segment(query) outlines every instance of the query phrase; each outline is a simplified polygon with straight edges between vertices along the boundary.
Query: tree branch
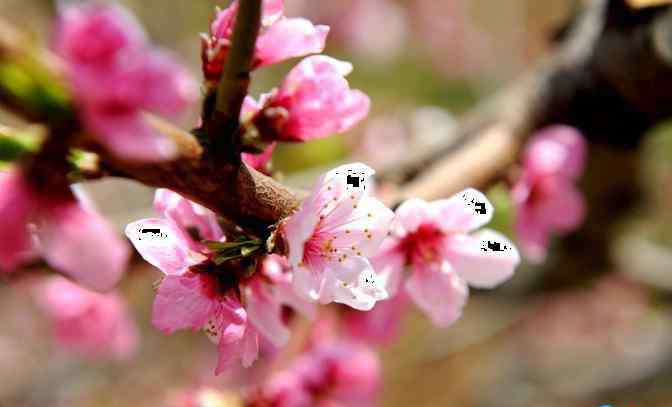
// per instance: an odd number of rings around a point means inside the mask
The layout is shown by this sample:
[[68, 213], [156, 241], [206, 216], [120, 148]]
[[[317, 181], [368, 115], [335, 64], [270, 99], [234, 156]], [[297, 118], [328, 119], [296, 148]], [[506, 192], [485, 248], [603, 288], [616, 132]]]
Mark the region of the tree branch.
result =
[[551, 54], [529, 73], [480, 105], [462, 120], [456, 130], [457, 136], [447, 137], [444, 146], [410, 156], [400, 165], [378, 171], [382, 179], [401, 184], [394, 201], [413, 196], [429, 199], [445, 197], [467, 186], [483, 187], [502, 178], [511, 164], [515, 162], [518, 150], [534, 130], [553, 123], [570, 124], [580, 129], [590, 142], [626, 149], [637, 148], [647, 130], [662, 120], [672, 116], [672, 34], [672, 6], [631, 9], [623, 0], [594, 0], [572, 20], [566, 35]]
[[[250, 81], [250, 73], [255, 52], [257, 38], [261, 22], [261, 0], [241, 0], [239, 3], [232, 43], [223, 72], [217, 87], [214, 110], [206, 120], [205, 126], [209, 140], [215, 150], [214, 155], [225, 155], [229, 158], [239, 159], [239, 116], [244, 99], [247, 94]], [[224, 136], [230, 138], [223, 141]]]

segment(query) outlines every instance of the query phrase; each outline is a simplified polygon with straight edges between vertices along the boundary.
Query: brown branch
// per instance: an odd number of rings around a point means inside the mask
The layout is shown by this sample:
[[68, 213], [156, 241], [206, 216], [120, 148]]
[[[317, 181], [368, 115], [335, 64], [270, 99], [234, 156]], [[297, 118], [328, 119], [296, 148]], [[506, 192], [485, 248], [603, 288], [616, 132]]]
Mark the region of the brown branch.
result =
[[213, 111], [206, 119], [204, 125], [215, 156], [223, 156], [227, 158], [237, 160], [239, 156], [239, 118], [242, 104], [247, 93], [250, 81], [250, 73], [255, 52], [257, 38], [261, 22], [261, 0], [243, 0], [239, 2], [231, 48], [221, 77], [217, 86], [216, 97]]
[[529, 73], [480, 105], [463, 119], [457, 129], [457, 136], [446, 137], [446, 143], [441, 147], [411, 155], [402, 163], [378, 172], [382, 179], [402, 183], [393, 201], [413, 196], [429, 199], [444, 197], [467, 186], [483, 187], [502, 178], [516, 158], [518, 149], [533, 130], [554, 123], [564, 123], [578, 127], [591, 142], [629, 149], [637, 147], [646, 131], [661, 120], [672, 117], [672, 12], [669, 6], [633, 10], [622, 0], [594, 0], [573, 20], [567, 35], [551, 54]]

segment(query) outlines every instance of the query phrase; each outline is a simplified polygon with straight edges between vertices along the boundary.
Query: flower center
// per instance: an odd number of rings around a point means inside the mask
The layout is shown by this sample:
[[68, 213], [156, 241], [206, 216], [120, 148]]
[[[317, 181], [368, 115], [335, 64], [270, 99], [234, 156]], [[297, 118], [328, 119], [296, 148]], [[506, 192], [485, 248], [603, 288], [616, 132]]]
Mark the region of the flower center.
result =
[[400, 247], [406, 257], [407, 264], [425, 264], [440, 261], [442, 255], [443, 241], [445, 234], [436, 226], [429, 224], [422, 224], [415, 232], [411, 233], [404, 237], [400, 243]]

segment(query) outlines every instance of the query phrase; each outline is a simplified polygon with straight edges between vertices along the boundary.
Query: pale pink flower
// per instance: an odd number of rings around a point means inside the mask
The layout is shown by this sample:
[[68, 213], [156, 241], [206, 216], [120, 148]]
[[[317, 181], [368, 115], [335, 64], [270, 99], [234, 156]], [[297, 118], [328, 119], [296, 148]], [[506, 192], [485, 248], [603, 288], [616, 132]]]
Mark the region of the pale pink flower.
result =
[[168, 334], [181, 329], [203, 330], [212, 341], [218, 345], [219, 357], [215, 373], [219, 374], [238, 359], [247, 368], [257, 359], [260, 335], [277, 347], [284, 346], [289, 338], [289, 331], [282, 318], [283, 306], [288, 306], [310, 316], [313, 309], [293, 293], [290, 275], [280, 256], [270, 256], [258, 261], [258, 269], [251, 277], [237, 276], [209, 261], [213, 253], [201, 240], [225, 241], [225, 237], [213, 212], [168, 190], [158, 190], [155, 199], [155, 209], [164, 217], [155, 219], [145, 219], [129, 224], [126, 229], [126, 233], [145, 260], [161, 270], [166, 275], [159, 286], [153, 308], [152, 323], [163, 332]]
[[301, 354], [288, 369], [275, 374], [256, 392], [248, 396], [247, 405], [252, 406], [304, 407], [319, 406], [369, 406], [374, 404], [381, 383], [381, 370], [377, 356], [369, 349], [364, 346], [345, 341], [341, 341], [320, 345]]
[[119, 280], [126, 266], [130, 253], [126, 244], [108, 222], [89, 208], [85, 208], [69, 190], [60, 192], [60, 196], [44, 196], [33, 190], [20, 171], [0, 172], [0, 269], [9, 270], [16, 268], [29, 252], [34, 251], [44, 257], [49, 265], [87, 287], [102, 291], [112, 288]]
[[586, 143], [577, 130], [568, 126], [557, 125], [543, 129], [530, 139], [523, 154], [521, 176], [514, 185], [511, 192], [516, 211], [515, 229], [522, 251], [531, 261], [538, 262], [545, 258], [551, 234], [567, 234], [580, 226], [585, 216], [585, 200], [575, 184], [584, 167], [586, 156]]
[[386, 281], [388, 290], [393, 296], [401, 282], [403, 270], [408, 270], [409, 275], [404, 284], [406, 292], [419, 308], [427, 314], [437, 326], [447, 326], [458, 320], [468, 297], [468, 284], [480, 288], [491, 288], [510, 278], [519, 262], [519, 255], [515, 247], [503, 236], [496, 232], [486, 229], [474, 232], [491, 220], [493, 207], [484, 195], [474, 189], [467, 189], [450, 198], [429, 203], [419, 199], [406, 200], [396, 211], [397, 223], [390, 238], [384, 242], [380, 254], [373, 262], [380, 277]]
[[408, 19], [403, 5], [391, 0], [368, 0], [366, 1], [354, 1], [350, 6], [346, 8], [345, 13], [334, 18], [332, 27], [335, 32], [331, 35], [336, 35], [343, 40], [349, 49], [355, 52], [360, 56], [378, 62], [387, 62], [399, 56], [404, 49], [406, 41], [410, 33]]
[[[262, 24], [256, 45], [253, 68], [274, 64], [288, 59], [322, 52], [330, 28], [321, 24], [316, 26], [304, 18], [288, 18], [284, 16], [284, 0], [264, 0], [262, 12]], [[227, 8], [218, 12], [210, 27], [210, 35], [202, 35], [202, 56], [204, 76], [207, 80], [216, 82], [219, 78], [228, 55], [233, 34], [235, 20], [238, 9], [238, 1], [236, 0]]]
[[86, 290], [59, 276], [49, 278], [37, 285], [35, 294], [38, 304], [49, 318], [55, 339], [59, 345], [78, 352], [88, 357], [111, 357], [117, 359], [127, 359], [134, 354], [138, 346], [138, 332], [122, 297], [117, 293], [102, 294]]
[[[306, 58], [291, 70], [279, 88], [263, 96], [257, 105], [258, 113], [250, 119], [257, 127], [263, 139], [294, 142], [305, 141], [347, 131], [368, 115], [370, 105], [370, 101], [367, 95], [358, 90], [351, 90], [345, 76], [352, 71], [352, 64], [321, 55]], [[247, 106], [255, 105], [248, 97]]]
[[151, 48], [140, 26], [135, 19], [117, 6], [85, 5], [63, 7], [55, 37], [54, 47], [57, 53], [64, 61], [83, 123], [96, 139], [113, 153], [124, 159], [149, 161], [173, 158], [176, 152], [174, 144], [151, 128], [142, 116], [144, 111], [173, 116], [197, 98], [197, 86], [185, 70], [166, 54]]
[[344, 165], [328, 172], [319, 179], [309, 196], [302, 203], [299, 209], [282, 223], [281, 230], [288, 249], [288, 260], [294, 271], [293, 283], [297, 293], [312, 301], [318, 301], [324, 304], [332, 302], [342, 303], [361, 310], [370, 310], [377, 300], [386, 298], [387, 294], [381, 285], [368, 259], [376, 254], [382, 241], [386, 237], [394, 214], [378, 200], [370, 196], [370, 178], [375, 172], [365, 165], [357, 163]]

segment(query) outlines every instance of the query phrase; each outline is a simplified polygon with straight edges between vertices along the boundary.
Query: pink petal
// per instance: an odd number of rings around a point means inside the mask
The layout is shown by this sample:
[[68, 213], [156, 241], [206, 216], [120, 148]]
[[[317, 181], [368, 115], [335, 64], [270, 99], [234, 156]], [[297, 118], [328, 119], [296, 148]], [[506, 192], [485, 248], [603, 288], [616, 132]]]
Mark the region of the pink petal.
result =
[[140, 112], [131, 110], [123, 112], [110, 112], [95, 106], [85, 109], [84, 120], [89, 128], [93, 131], [100, 142], [119, 158], [134, 161], [143, 161], [147, 162], [168, 160], [174, 158], [177, 153], [177, 149], [174, 143], [167, 138], [157, 133], [145, 123]]
[[352, 311], [346, 314], [345, 323], [350, 336], [378, 345], [388, 344], [399, 336], [402, 316], [408, 302], [408, 298], [403, 291], [398, 294], [388, 299], [378, 302], [372, 310], [365, 312]]
[[263, 152], [258, 154], [246, 153], [242, 153], [241, 156], [242, 161], [254, 169], [263, 173], [268, 174], [269, 163], [271, 159], [274, 150], [276, 146], [275, 141], [266, 147]]
[[[183, 273], [191, 266], [205, 259], [204, 256], [191, 250], [189, 238], [171, 221], [162, 219], [145, 219], [128, 224], [126, 228], [126, 234], [142, 257], [148, 262], [159, 269], [167, 275], [178, 275]], [[142, 232], [146, 229], [156, 229], [160, 231], [158, 235], [150, 232]]]
[[[384, 283], [387, 291], [391, 298], [395, 296], [400, 285], [405, 267], [405, 256], [394, 248], [385, 248], [383, 247], [378, 255], [371, 259], [372, 265], [376, 273]], [[391, 245], [395, 245], [396, 241], [390, 239]], [[383, 246], [387, 245], [384, 241]]]
[[171, 220], [181, 229], [185, 231], [192, 227], [196, 228], [201, 239], [210, 240], [220, 240], [224, 235], [217, 219], [217, 215], [208, 209], [187, 199], [176, 193], [167, 189], [157, 189], [154, 200], [154, 209], [159, 213]]
[[576, 229], [583, 223], [586, 211], [584, 198], [581, 192], [568, 180], [560, 180], [557, 184], [557, 190], [552, 199], [549, 199], [542, 208], [537, 208], [538, 216], [542, 216], [560, 233], [572, 231]]
[[406, 281], [405, 286], [406, 291], [417, 306], [429, 316], [435, 325], [442, 327], [447, 327], [459, 319], [462, 313], [462, 309], [466, 303], [468, 295], [468, 288], [465, 282], [461, 279], [450, 269], [450, 265], [444, 262], [441, 266], [414, 271]]
[[204, 326], [216, 308], [216, 300], [212, 294], [213, 288], [209, 280], [193, 273], [186, 273], [182, 275], [167, 275], [160, 284], [154, 301], [152, 313], [152, 322], [155, 327], [168, 335], [180, 329], [199, 330]]
[[29, 218], [34, 206], [34, 200], [27, 188], [20, 173], [16, 172], [0, 172], [0, 270], [7, 271], [13, 270], [22, 260], [26, 252], [30, 251], [32, 244], [27, 228]]
[[278, 139], [284, 141], [303, 141], [345, 131], [356, 124], [368, 114], [370, 103], [369, 98], [361, 92], [350, 90], [347, 80], [343, 76], [352, 69], [351, 64], [339, 61], [329, 57], [319, 55], [306, 58], [290, 71], [287, 77], [282, 83], [277, 93], [271, 96], [267, 107], [277, 107], [285, 109], [289, 116], [276, 126], [279, 130]]
[[60, 55], [67, 60], [81, 64], [109, 64], [122, 50], [144, 46], [146, 41], [144, 32], [135, 18], [120, 7], [105, 5], [92, 4], [81, 6], [68, 6], [61, 8], [56, 35], [55, 48]]
[[97, 214], [83, 209], [77, 204], [73, 203], [65, 206], [53, 208], [43, 214], [43, 223], [38, 228], [38, 235], [42, 252], [48, 263], [87, 287], [100, 291], [109, 290], [118, 282], [127, 264], [130, 254], [129, 248], [110, 224]]
[[198, 85], [186, 69], [178, 63], [172, 56], [160, 51], [145, 53], [145, 58], [134, 74], [134, 81], [144, 93], [140, 107], [144, 109], [166, 115], [175, 115], [181, 112], [190, 104], [196, 101], [199, 95]]
[[532, 263], [536, 264], [540, 263], [545, 259], [548, 249], [551, 231], [546, 225], [540, 222], [530, 214], [528, 212], [520, 210], [516, 215], [516, 221], [514, 227], [518, 243], [526, 259]]
[[242, 107], [241, 106], [240, 122], [244, 123], [251, 119], [262, 107], [262, 103], [254, 100], [255, 99], [248, 94], [244, 99]]
[[241, 346], [242, 350], [241, 359], [241, 363], [244, 368], [248, 368], [256, 361], [258, 357], [259, 347], [259, 338], [256, 332], [248, 325], [248, 329], [246, 329], [245, 335], [243, 338]]
[[38, 302], [50, 319], [55, 338], [60, 345], [82, 353], [90, 357], [96, 357], [111, 356], [118, 359], [126, 359], [134, 353], [138, 344], [138, 337], [137, 330], [129, 314], [123, 299], [115, 293], [105, 295], [86, 290], [59, 276], [55, 276], [47, 279], [44, 283], [39, 285], [36, 294]]
[[413, 233], [423, 224], [431, 220], [432, 216], [431, 210], [429, 204], [424, 200], [416, 198], [412, 198], [405, 201], [398, 207], [395, 213], [397, 222], [403, 229], [403, 233]]
[[249, 367], [256, 358], [258, 351], [258, 336], [256, 332], [247, 322], [247, 316], [244, 310], [237, 301], [229, 299], [225, 304], [225, 307], [219, 315], [221, 327], [221, 337], [218, 346], [218, 362], [214, 373], [218, 375], [231, 366], [234, 361], [241, 360], [244, 367]]
[[494, 208], [485, 195], [477, 190], [469, 188], [458, 193], [446, 200], [441, 200], [430, 203], [435, 220], [440, 225], [442, 230], [447, 233], [459, 231], [460, 232], [470, 232], [490, 222], [494, 213]]
[[316, 271], [311, 270], [305, 267], [299, 266], [293, 268], [293, 277], [292, 282], [296, 295], [309, 301], [317, 301], [319, 298], [319, 292], [321, 284], [321, 275]]
[[472, 235], [464, 235], [456, 234], [446, 238], [446, 256], [455, 273], [471, 285], [480, 288], [491, 288], [509, 279], [520, 261], [518, 252], [514, 245], [504, 236], [494, 231], [486, 229]]
[[523, 156], [523, 165], [525, 169], [535, 174], [544, 175], [561, 174], [567, 177], [574, 179], [582, 173], [585, 163], [587, 146], [582, 136], [575, 128], [562, 125], [553, 125], [545, 128], [537, 132], [529, 141]]
[[263, 24], [266, 25], [273, 22], [284, 15], [284, 0], [264, 0], [262, 6]]
[[265, 287], [263, 283], [256, 281], [246, 288], [246, 308], [250, 322], [254, 325], [257, 330], [276, 347], [282, 347], [289, 341], [290, 332], [286, 325], [282, 322], [281, 308], [281, 304], [275, 301], [270, 287]]
[[333, 242], [334, 246], [338, 248], [343, 248], [346, 252], [350, 251], [352, 255], [371, 257], [378, 253], [381, 243], [387, 236], [395, 214], [381, 202], [377, 199], [365, 196], [357, 204], [357, 208], [354, 209], [346, 221], [341, 222], [336, 227], [329, 229], [329, 224], [326, 223], [323, 230], [330, 230], [335, 238]]
[[[335, 302], [344, 304], [358, 310], [365, 311], [371, 310], [377, 301], [389, 298], [384, 286], [384, 282], [379, 279], [367, 260], [362, 258], [358, 258], [360, 267], [358, 274], [357, 281], [349, 282], [343, 280], [339, 280], [337, 276], [345, 274], [341, 271], [336, 269], [328, 272], [320, 290], [320, 302], [324, 304], [331, 302]], [[354, 270], [347, 270], [347, 273], [352, 273]]]
[[315, 26], [308, 20], [301, 18], [282, 18], [270, 26], [257, 40], [257, 48], [255, 57], [258, 61], [257, 66], [263, 66], [273, 64], [289, 59], [315, 53], [319, 53], [323, 51], [329, 30], [329, 27], [322, 25]]

